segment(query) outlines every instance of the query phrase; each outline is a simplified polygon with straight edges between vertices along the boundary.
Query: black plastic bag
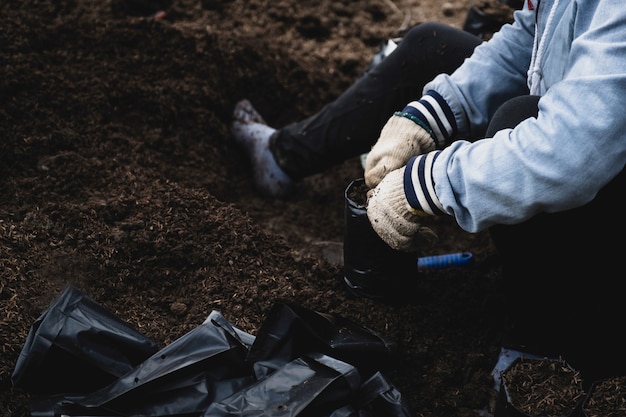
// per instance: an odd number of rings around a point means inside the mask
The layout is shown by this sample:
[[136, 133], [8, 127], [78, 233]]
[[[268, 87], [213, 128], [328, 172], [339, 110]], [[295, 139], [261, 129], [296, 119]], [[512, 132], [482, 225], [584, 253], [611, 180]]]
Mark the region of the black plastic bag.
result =
[[357, 401], [357, 407], [360, 412], [359, 416], [370, 416], [374, 417], [383, 416], [410, 417], [411, 413], [403, 399], [400, 392], [381, 372], [377, 372], [361, 385]]
[[240, 390], [254, 381], [252, 370], [246, 363], [247, 348], [238, 336], [236, 331], [219, 313], [214, 311], [205, 322], [153, 355], [136, 368], [113, 383], [76, 401], [66, 401], [59, 406], [60, 414], [71, 416], [117, 415], [122, 416], [179, 416], [200, 414], [213, 402], [227, 397]]
[[43, 395], [51, 395], [65, 393], [87, 393], [105, 386], [116, 380], [142, 362], [158, 350], [157, 344], [128, 325], [70, 284], [39, 318], [32, 325], [11, 377], [13, 385], [34, 394]]
[[391, 303], [404, 303], [412, 300], [416, 290], [417, 281], [417, 266], [418, 254], [414, 252], [404, 252], [393, 249], [374, 231], [367, 216], [366, 199], [368, 189], [363, 178], [351, 181], [344, 192], [345, 203], [344, 212], [343, 276], [342, 280], [346, 290], [353, 296], [377, 299], [381, 299]]
[[202, 416], [205, 417], [245, 416], [250, 417], [279, 416], [286, 417], [319, 417], [330, 416], [334, 411], [343, 407], [355, 397], [361, 382], [361, 377], [352, 365], [323, 354], [313, 354], [298, 358], [286, 364], [279, 369], [246, 388], [221, 401], [213, 402]]
[[400, 393], [379, 371], [361, 385], [356, 399], [350, 404], [333, 411], [328, 417], [411, 417], [412, 415], [408, 407], [404, 402]]
[[[275, 303], [256, 337], [233, 327], [220, 313], [213, 311], [203, 324], [159, 351], [151, 341], [137, 333], [74, 288], [68, 287], [63, 294], [36, 323], [14, 373], [15, 381], [32, 394], [33, 379], [40, 378], [48, 383], [39, 385], [38, 395], [31, 397], [31, 417], [105, 417], [174, 417], [263, 416], [273, 410], [284, 416], [314, 417], [348, 417], [409, 416], [400, 394], [377, 370], [386, 367], [391, 357], [391, 345], [373, 331], [339, 316], [321, 313], [288, 303]], [[133, 368], [109, 384], [85, 393], [87, 388], [96, 384], [92, 379], [104, 364], [116, 362], [121, 348], [145, 341], [154, 352]], [[59, 343], [71, 352], [79, 352], [60, 363], [45, 364], [50, 360], [50, 342]], [[67, 384], [53, 392], [47, 385], [64, 378], [70, 372], [76, 379], [70, 389]], [[79, 375], [75, 367], [94, 363], [100, 366], [88, 365]], [[82, 336], [85, 332], [89, 336], [87, 344]], [[115, 368], [116, 373], [130, 365]], [[130, 341], [119, 335], [127, 333]], [[51, 392], [45, 396], [42, 387]]]
[[255, 367], [256, 377], [260, 378], [277, 369], [286, 363], [307, 354], [319, 352], [351, 364], [357, 368], [363, 378], [368, 378], [376, 372], [389, 367], [392, 361], [392, 344], [372, 330], [337, 315], [321, 313], [290, 303], [276, 303], [271, 309], [257, 334], [248, 354], [247, 361]]

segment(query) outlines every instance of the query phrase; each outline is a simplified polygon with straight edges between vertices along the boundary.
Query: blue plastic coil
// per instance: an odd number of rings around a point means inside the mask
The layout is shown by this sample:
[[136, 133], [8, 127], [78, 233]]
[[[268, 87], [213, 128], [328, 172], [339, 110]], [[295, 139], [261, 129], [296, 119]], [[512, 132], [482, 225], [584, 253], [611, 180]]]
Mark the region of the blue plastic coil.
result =
[[454, 253], [423, 257], [418, 258], [417, 263], [418, 270], [424, 270], [443, 269], [452, 267], [465, 266], [470, 264], [473, 259], [473, 254], [469, 252], [457, 252], [459, 253]]

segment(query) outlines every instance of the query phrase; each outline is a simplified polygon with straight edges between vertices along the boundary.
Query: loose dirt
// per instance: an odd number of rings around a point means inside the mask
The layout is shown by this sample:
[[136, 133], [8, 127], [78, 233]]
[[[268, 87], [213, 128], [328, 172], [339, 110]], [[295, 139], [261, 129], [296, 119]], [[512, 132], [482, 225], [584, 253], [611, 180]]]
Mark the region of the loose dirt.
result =
[[268, 201], [255, 194], [244, 155], [232, 142], [227, 129], [235, 102], [247, 97], [271, 125], [280, 126], [313, 113], [344, 91], [365, 69], [383, 41], [414, 24], [435, 19], [461, 28], [470, 4], [469, 0], [447, 2], [415, 0], [297, 1], [190, 0], [28, 1], [0, 4], [0, 346], [0, 412], [5, 416], [28, 416], [28, 394], [11, 385], [11, 375], [30, 326], [69, 282], [163, 347], [197, 326], [215, 309], [244, 331], [255, 334], [272, 304], [284, 299], [321, 312], [335, 313], [369, 327], [393, 342], [401, 365], [385, 373], [407, 400], [415, 416], [480, 416], [491, 410], [494, 398], [490, 373], [497, 357], [502, 318], [499, 312], [499, 263], [487, 235], [464, 233], [447, 219], [431, 219], [429, 226], [441, 236], [435, 254], [471, 251], [476, 259], [471, 267], [416, 273], [416, 291], [402, 305], [348, 296], [342, 283], [344, 189], [363, 173], [358, 158], [304, 180], [289, 200]]

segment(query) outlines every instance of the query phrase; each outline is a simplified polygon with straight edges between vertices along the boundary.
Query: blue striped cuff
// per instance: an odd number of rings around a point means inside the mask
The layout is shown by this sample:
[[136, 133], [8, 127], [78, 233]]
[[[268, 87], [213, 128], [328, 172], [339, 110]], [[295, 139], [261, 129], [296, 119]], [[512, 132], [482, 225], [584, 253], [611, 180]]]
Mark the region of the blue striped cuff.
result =
[[427, 130], [431, 133], [438, 149], [441, 149], [449, 144], [457, 130], [457, 125], [451, 110], [441, 95], [433, 90], [429, 90], [420, 100], [411, 102], [401, 111], [402, 115], [415, 121], [419, 119], [421, 127], [428, 126]]
[[434, 181], [432, 175], [433, 165], [441, 151], [434, 151], [411, 158], [407, 164], [404, 173], [404, 191], [408, 202], [412, 209], [419, 215], [443, 215], [447, 214], [444, 210], [434, 190]]

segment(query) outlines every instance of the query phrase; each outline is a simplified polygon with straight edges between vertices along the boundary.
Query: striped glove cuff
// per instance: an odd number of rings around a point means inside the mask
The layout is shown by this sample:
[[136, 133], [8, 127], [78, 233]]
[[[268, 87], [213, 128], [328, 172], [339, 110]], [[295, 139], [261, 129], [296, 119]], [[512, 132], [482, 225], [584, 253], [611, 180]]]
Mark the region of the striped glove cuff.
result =
[[454, 134], [458, 131], [454, 116], [451, 110], [441, 95], [432, 90], [426, 93], [420, 100], [411, 102], [400, 112], [396, 112], [395, 115], [408, 118], [421, 126], [427, 130], [433, 138], [438, 149], [442, 149], [450, 143]]
[[432, 174], [433, 165], [441, 151], [432, 151], [432, 152], [414, 157], [409, 160], [404, 171], [404, 191], [408, 202], [411, 207], [413, 212], [418, 215], [447, 215], [435, 192]]

